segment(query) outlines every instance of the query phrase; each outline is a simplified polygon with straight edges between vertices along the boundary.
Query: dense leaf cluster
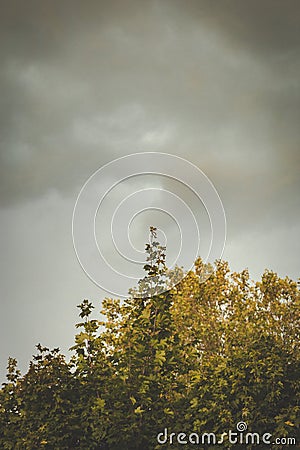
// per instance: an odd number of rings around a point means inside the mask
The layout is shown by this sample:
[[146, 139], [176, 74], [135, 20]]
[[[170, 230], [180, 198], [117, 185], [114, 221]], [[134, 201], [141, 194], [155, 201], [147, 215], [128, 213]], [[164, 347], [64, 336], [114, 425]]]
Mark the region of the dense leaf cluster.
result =
[[[147, 288], [152, 295], [132, 296], [124, 302], [107, 298], [103, 303], [104, 322], [90, 318], [93, 306], [87, 299], [79, 306], [82, 322], [76, 325], [80, 330], [75, 338], [74, 355], [68, 363], [58, 349], [50, 350], [38, 345], [38, 351], [25, 375], [21, 375], [13, 358], [9, 360], [7, 379], [0, 392], [0, 449], [107, 449], [111, 450], [128, 449], [183, 448], [178, 443], [159, 445], [156, 436], [166, 428], [174, 433], [213, 432], [220, 435], [230, 429], [234, 429], [239, 421], [246, 422], [249, 430], [259, 433], [271, 433], [273, 437], [296, 436], [299, 429], [299, 292], [297, 283], [287, 278], [281, 279], [274, 272], [266, 271], [259, 282], [251, 282], [247, 270], [238, 273], [230, 272], [227, 262], [218, 261], [213, 271], [199, 259], [195, 263], [194, 269], [172, 290], [161, 292], [161, 269], [164, 265], [164, 249], [154, 240], [147, 247], [148, 253], [155, 251], [154, 259], [146, 264], [147, 275], [140, 285], [140, 290], [144, 295]], [[234, 445], [234, 449], [256, 448], [255, 445]], [[208, 270], [213, 272], [206, 281], [202, 282], [203, 276]], [[217, 447], [186, 445], [185, 448], [215, 448]], [[226, 440], [222, 448], [232, 448]], [[276, 444], [273, 449], [285, 447]]]

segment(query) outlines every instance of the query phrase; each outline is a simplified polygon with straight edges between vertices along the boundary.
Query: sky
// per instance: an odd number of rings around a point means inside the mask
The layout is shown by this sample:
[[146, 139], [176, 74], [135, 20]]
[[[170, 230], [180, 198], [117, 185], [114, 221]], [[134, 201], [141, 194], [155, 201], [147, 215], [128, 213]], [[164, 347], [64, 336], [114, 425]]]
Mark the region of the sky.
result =
[[[300, 160], [299, 138], [300, 74], [300, 6], [298, 0], [222, 0], [218, 0], [80, 1], [29, 1], [2, 0], [0, 20], [0, 228], [1, 275], [0, 356], [0, 380], [4, 379], [8, 356], [17, 357], [22, 372], [26, 371], [37, 342], [52, 348], [59, 346], [66, 355], [73, 342], [78, 314], [76, 306], [85, 298], [93, 301], [99, 314], [102, 299], [109, 294], [90, 280], [77, 261], [72, 238], [72, 214], [77, 197], [85, 181], [105, 164], [131, 153], [160, 152], [186, 159], [199, 168], [214, 184], [224, 207], [227, 224], [227, 237], [223, 256], [236, 271], [248, 268], [253, 279], [257, 280], [267, 267], [283, 277], [299, 278], [300, 266], [299, 214]], [[119, 200], [145, 187], [159, 186], [171, 190], [189, 203], [193, 212], [201, 217], [201, 207], [175, 182], [145, 175], [141, 179], [135, 178], [113, 193]], [[157, 221], [169, 231], [168, 248], [171, 255], [179, 241], [169, 217], [163, 219], [157, 210], [139, 215], [132, 228], [131, 237], [140, 251], [150, 222]], [[117, 236], [128, 225], [120, 220], [115, 227]], [[184, 248], [194, 250], [194, 242], [190, 236]], [[178, 220], [184, 228], [186, 216]], [[116, 204], [113, 195], [107, 205]]]

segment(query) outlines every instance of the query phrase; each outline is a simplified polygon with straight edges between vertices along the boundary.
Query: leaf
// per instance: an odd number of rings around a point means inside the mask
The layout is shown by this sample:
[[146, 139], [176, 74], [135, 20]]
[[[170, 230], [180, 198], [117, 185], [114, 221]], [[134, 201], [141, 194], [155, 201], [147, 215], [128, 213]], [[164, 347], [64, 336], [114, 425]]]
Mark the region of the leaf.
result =
[[134, 413], [139, 415], [145, 412], [146, 411], [142, 409], [141, 406], [138, 406], [134, 411]]
[[166, 360], [165, 354], [165, 350], [157, 350], [155, 356], [155, 362], [159, 364], [162, 367]]
[[283, 422], [287, 425], [293, 427], [296, 425], [290, 421], [285, 421], [287, 422]]
[[198, 398], [197, 397], [193, 398], [190, 402], [191, 408], [196, 408], [198, 405]]
[[174, 416], [174, 410], [173, 412], [170, 408], [166, 408], [163, 410], [165, 414], [169, 415]]
[[130, 396], [130, 399], [132, 403], [132, 405], [135, 405], [136, 403], [136, 399], [132, 396]]

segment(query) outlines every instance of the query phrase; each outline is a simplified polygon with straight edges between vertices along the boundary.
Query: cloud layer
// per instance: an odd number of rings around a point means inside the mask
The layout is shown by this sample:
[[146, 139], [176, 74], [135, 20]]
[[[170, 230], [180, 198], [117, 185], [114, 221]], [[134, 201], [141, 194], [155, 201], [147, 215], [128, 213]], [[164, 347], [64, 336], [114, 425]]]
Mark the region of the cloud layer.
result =
[[5, 359], [10, 353], [18, 356], [24, 366], [39, 339], [46, 345], [72, 345], [74, 307], [84, 296], [99, 300], [105, 295], [86, 279], [75, 259], [70, 232], [72, 209], [80, 187], [96, 169], [115, 158], [134, 152], [159, 151], [181, 156], [193, 162], [211, 178], [223, 201], [228, 221], [228, 239], [224, 255], [236, 270], [248, 266], [255, 278], [267, 267], [294, 278], [299, 276], [299, 191], [300, 185], [299, 92], [299, 2], [291, 0], [239, 1], [192, 0], [180, 1], [64, 1], [42, 2], [30, 0], [24, 3], [15, 1], [3, 2], [0, 20], [1, 94], [0, 127], [0, 197], [2, 268], [2, 325], [1, 354]]

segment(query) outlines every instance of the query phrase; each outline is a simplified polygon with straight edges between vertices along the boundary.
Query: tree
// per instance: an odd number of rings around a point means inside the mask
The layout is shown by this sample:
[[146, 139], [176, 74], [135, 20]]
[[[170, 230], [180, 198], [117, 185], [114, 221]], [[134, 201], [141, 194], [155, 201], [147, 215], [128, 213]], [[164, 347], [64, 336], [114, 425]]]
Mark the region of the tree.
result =
[[[145, 276], [124, 303], [107, 297], [103, 302], [102, 310], [105, 320], [91, 319], [93, 304], [85, 299], [79, 306], [80, 318], [71, 360], [67, 362], [58, 349], [50, 350], [40, 345], [26, 375], [21, 375], [13, 358], [9, 360], [7, 380], [0, 392], [0, 447], [6, 449], [120, 449], [151, 449], [163, 447], [157, 442], [157, 434], [166, 429], [175, 436], [172, 444], [168, 441], [163, 448], [181, 448], [176, 439], [179, 433], [214, 433], [218, 436], [235, 429], [238, 422], [245, 421], [250, 432], [271, 433], [273, 437], [296, 437], [299, 429], [299, 304], [300, 298], [298, 284], [288, 278], [282, 279], [271, 271], [266, 271], [259, 282], [251, 282], [247, 269], [239, 273], [230, 271], [228, 263], [217, 260], [215, 268], [197, 259], [193, 269], [182, 278], [182, 269], [168, 270], [165, 263], [165, 249], [156, 241], [156, 230], [153, 226], [150, 230], [150, 242], [146, 246]], [[226, 448], [248, 449], [263, 448], [254, 444], [232, 445], [223, 434]], [[204, 449], [215, 448], [206, 442], [197, 446]], [[283, 444], [276, 444], [273, 449], [285, 448]]]

